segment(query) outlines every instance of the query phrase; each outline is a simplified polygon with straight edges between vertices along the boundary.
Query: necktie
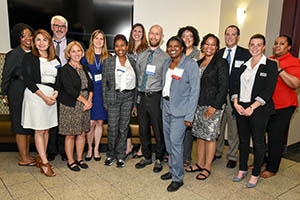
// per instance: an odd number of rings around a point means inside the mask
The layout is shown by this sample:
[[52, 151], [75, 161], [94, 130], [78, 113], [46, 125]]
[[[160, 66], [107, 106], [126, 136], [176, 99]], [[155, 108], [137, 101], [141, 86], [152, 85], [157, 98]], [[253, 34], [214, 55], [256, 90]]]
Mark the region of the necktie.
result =
[[144, 92], [146, 88], [146, 86], [148, 75], [146, 71], [147, 71], [147, 65], [151, 63], [152, 61], [154, 51], [152, 50], [148, 50], [150, 53], [148, 56], [145, 69], [142, 79], [140, 90], [142, 92]]
[[231, 55], [230, 55], [232, 50], [230, 49], [227, 50], [228, 52], [226, 59], [229, 65], [230, 68], [231, 60]]
[[60, 45], [61, 41], [55, 41], [56, 43], [56, 49], [55, 47], [56, 55], [59, 56], [60, 56]]

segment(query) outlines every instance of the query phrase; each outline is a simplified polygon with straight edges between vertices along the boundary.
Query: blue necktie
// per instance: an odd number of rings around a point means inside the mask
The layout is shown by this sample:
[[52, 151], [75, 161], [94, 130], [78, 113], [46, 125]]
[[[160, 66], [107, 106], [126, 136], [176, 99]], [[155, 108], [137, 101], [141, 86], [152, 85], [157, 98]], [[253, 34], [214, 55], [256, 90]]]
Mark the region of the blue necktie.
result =
[[140, 89], [141, 92], [144, 92], [146, 88], [146, 86], [148, 75], [146, 72], [147, 70], [147, 65], [151, 63], [152, 61], [154, 51], [153, 50], [149, 50], [147, 51], [151, 53], [148, 55], [148, 56], [146, 64], [145, 70], [143, 75], [141, 84]]
[[227, 50], [228, 52], [226, 59], [229, 65], [230, 68], [231, 60], [231, 55], [230, 54], [232, 50], [230, 49]]

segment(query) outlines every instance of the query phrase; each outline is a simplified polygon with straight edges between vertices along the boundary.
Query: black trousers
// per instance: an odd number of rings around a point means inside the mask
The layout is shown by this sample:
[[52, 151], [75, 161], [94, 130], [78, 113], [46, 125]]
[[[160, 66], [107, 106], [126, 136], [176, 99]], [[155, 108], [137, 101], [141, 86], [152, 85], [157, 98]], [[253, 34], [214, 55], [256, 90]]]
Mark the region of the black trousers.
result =
[[58, 134], [58, 127], [54, 127], [49, 130], [49, 137], [47, 149], [47, 153], [50, 154], [56, 154], [54, 155], [60, 154], [64, 154], [65, 152], [64, 148], [65, 136], [63, 135]]
[[276, 110], [276, 114], [271, 116], [268, 125], [267, 129], [268, 135], [268, 150], [267, 163], [266, 170], [275, 173], [278, 171], [280, 164], [283, 151], [283, 149], [284, 137], [287, 132], [289, 128], [290, 122], [290, 120], [296, 108], [295, 106], [290, 106], [290, 107], [279, 109]]
[[[269, 119], [269, 115], [264, 109], [259, 107], [254, 111], [252, 115], [248, 117], [240, 115], [237, 115], [237, 124], [238, 132], [240, 143], [240, 164], [239, 166], [240, 170], [247, 171], [248, 169], [248, 161], [250, 150], [250, 138], [251, 136], [253, 141], [254, 167], [251, 174], [254, 176], [259, 176], [260, 174], [262, 164], [264, 160], [265, 152], [265, 133], [267, 128], [267, 124]], [[248, 107], [248, 105], [243, 106], [244, 108]]]
[[156, 159], [162, 160], [165, 148], [162, 125], [162, 112], [160, 107], [161, 97], [161, 92], [154, 92], [150, 94], [140, 93], [141, 99], [140, 104], [138, 104], [138, 115], [139, 127], [139, 131], [142, 147], [142, 153], [146, 159], [151, 159], [152, 155], [152, 149], [150, 125], [151, 125], [153, 130], [156, 141], [155, 150], [156, 155]]

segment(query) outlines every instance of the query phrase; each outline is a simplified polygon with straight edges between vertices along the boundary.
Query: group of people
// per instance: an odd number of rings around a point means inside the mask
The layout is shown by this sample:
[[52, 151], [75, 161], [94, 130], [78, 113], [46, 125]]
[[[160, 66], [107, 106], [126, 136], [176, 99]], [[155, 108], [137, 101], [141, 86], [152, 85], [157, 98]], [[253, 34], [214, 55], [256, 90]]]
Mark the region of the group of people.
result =
[[[132, 149], [130, 124], [130, 116], [138, 117], [141, 148], [138, 157], [144, 156], [134, 167], [140, 169], [152, 164], [152, 152], [155, 152], [154, 172], [162, 172], [164, 155], [168, 154], [169, 171], [161, 176], [161, 180], [172, 180], [166, 189], [171, 192], [178, 190], [183, 184], [184, 173], [200, 172], [196, 175], [196, 180], [205, 180], [210, 177], [213, 161], [221, 157], [223, 151], [225, 127], [228, 123], [228, 168], [235, 168], [238, 158], [237, 154], [239, 148], [239, 171], [232, 181], [240, 183], [247, 175], [250, 140], [252, 136], [254, 160], [252, 173], [246, 185], [250, 188], [255, 187], [260, 177], [267, 178], [275, 175], [279, 168], [282, 152], [284, 135], [288, 130], [290, 119], [298, 103], [296, 90], [300, 85], [300, 61], [290, 54], [292, 42], [288, 36], [282, 35], [277, 38], [273, 47], [273, 57], [267, 58], [264, 54], [266, 41], [264, 35], [256, 34], [250, 38], [248, 49], [238, 46], [240, 31], [236, 25], [229, 25], [225, 31], [225, 39], [226, 47], [220, 49], [220, 39], [215, 35], [210, 33], [204, 36], [198, 49], [200, 41], [198, 31], [192, 26], [181, 27], [176, 35], [167, 40], [165, 53], [160, 47], [164, 37], [163, 28], [159, 25], [150, 26], [147, 42], [145, 27], [140, 22], [133, 26], [128, 41], [124, 35], [119, 34], [114, 37], [114, 56], [108, 53], [105, 34], [102, 30], [96, 30], [91, 34], [89, 46], [86, 52], [80, 42], [67, 40], [66, 35], [68, 27], [67, 20], [61, 16], [54, 16], [51, 21], [53, 39], [48, 32], [40, 29], [34, 32], [30, 26], [21, 23], [12, 28], [12, 51], [7, 54], [2, 79], [2, 94], [8, 103], [12, 121], [12, 128], [15, 133], [20, 156], [19, 166], [38, 166], [46, 176], [56, 176], [51, 163], [57, 153], [61, 154], [70, 170], [75, 171], [88, 168], [88, 164], [83, 161], [84, 148], [87, 140], [88, 151], [85, 156], [85, 161], [95, 160], [100, 161], [99, 145], [103, 131], [103, 122], [107, 119], [108, 129], [108, 147], [104, 164], [109, 167], [115, 163], [118, 168], [124, 167], [127, 156]], [[35, 158], [29, 155], [29, 144], [33, 132], [38, 156]], [[191, 151], [194, 139], [197, 139], [197, 162], [192, 164]], [[152, 150], [151, 132], [153, 132], [156, 143]], [[268, 133], [268, 148], [266, 152], [265, 132]], [[265, 170], [261, 173], [263, 161], [267, 162]], [[54, 149], [47, 151], [48, 141]]]

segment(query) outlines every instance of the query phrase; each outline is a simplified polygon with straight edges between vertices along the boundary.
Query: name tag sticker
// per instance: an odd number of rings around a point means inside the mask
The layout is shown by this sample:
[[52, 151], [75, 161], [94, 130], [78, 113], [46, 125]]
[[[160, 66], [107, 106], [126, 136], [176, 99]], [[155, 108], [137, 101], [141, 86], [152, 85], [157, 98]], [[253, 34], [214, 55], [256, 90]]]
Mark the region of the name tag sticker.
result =
[[102, 74], [95, 74], [94, 79], [95, 77], [95, 82], [101, 81], [102, 79]]
[[146, 74], [149, 75], [153, 75], [151, 76], [155, 75], [156, 66], [148, 64], [146, 68]]
[[184, 69], [175, 68], [173, 72], [171, 77], [174, 79], [179, 80], [180, 80], [184, 71]]
[[260, 75], [262, 77], [267, 77], [267, 73], [261, 72]]
[[235, 66], [233, 67], [237, 68], [241, 68], [240, 67], [244, 62], [245, 61], [236, 60], [235, 62]]
[[55, 59], [51, 61], [50, 60], [50, 64], [56, 68], [57, 68], [57, 69], [61, 67], [61, 66], [60, 62], [56, 59]]

